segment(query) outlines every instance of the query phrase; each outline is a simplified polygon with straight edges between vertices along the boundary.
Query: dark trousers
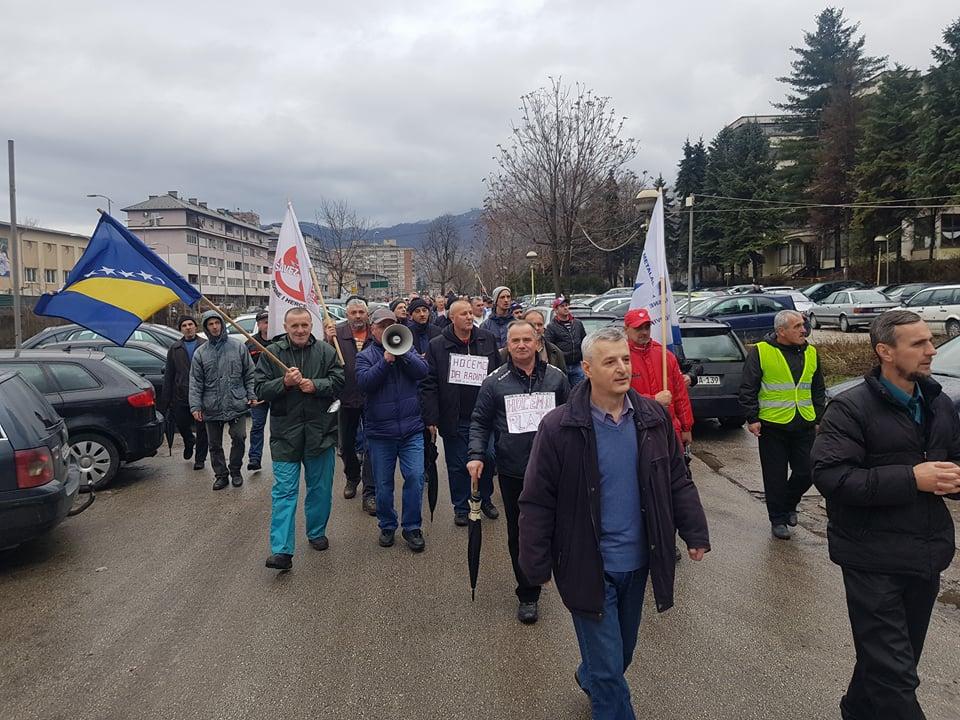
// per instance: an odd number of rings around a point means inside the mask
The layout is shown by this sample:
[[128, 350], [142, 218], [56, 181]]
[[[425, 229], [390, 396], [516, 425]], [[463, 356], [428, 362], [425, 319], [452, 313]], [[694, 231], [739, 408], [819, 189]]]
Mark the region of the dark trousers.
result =
[[370, 463], [362, 463], [357, 451], [357, 441], [358, 431], [362, 417], [362, 408], [354, 408], [340, 407], [338, 420], [339, 428], [340, 456], [344, 465], [344, 474], [347, 481], [358, 483], [362, 481], [362, 497], [375, 496], [375, 485], [369, 468], [363, 468]]
[[425, 428], [423, 432], [424, 454], [424, 486], [428, 488], [431, 484], [436, 488], [438, 484], [438, 471], [437, 467], [438, 451], [429, 428]]
[[517, 584], [515, 592], [520, 603], [537, 602], [541, 591], [540, 585], [532, 585], [527, 581], [520, 568], [518, 560], [519, 556], [519, 530], [518, 526], [519, 516], [519, 498], [523, 485], [523, 477], [508, 476], [502, 473], [498, 475], [503, 505], [507, 521], [508, 548]]
[[924, 720], [925, 716], [914, 693], [919, 684], [917, 669], [932, 611], [939, 591], [940, 577], [929, 578], [905, 575], [890, 575], [843, 568], [843, 577], [857, 660], [847, 692], [841, 703], [841, 713], [844, 720]]
[[203, 423], [196, 423], [187, 405], [180, 405], [172, 409], [174, 421], [186, 447], [195, 447], [195, 462], [205, 462], [208, 451], [208, 443], [206, 430]]
[[[456, 435], [443, 436], [444, 448], [451, 498], [456, 515], [466, 515], [469, 510], [468, 500], [471, 494], [471, 479], [466, 467], [469, 458], [468, 454], [470, 421], [460, 421]], [[484, 468], [479, 479], [478, 490], [482, 501], [490, 501], [493, 491], [493, 476], [495, 472], [495, 460], [488, 445], [488, 453], [484, 460]]]
[[249, 458], [250, 462], [260, 463], [262, 459], [262, 455], [264, 442], [264, 433], [269, 411], [269, 403], [265, 402], [259, 405], [251, 407], [251, 415], [252, 421], [250, 435], [250, 443]]
[[[229, 421], [205, 421], [211, 464], [216, 478], [241, 476], [241, 470], [245, 451], [246, 429], [246, 415], [241, 415]], [[225, 461], [225, 455], [223, 445], [223, 434], [224, 426], [227, 426], [231, 444], [229, 460], [229, 466]]]
[[[763, 422], [759, 439], [759, 451], [767, 509], [771, 524], [786, 524], [788, 514], [795, 511], [803, 495], [812, 485], [810, 454], [815, 436], [815, 432], [812, 426], [794, 429]], [[788, 465], [790, 472], [788, 479]]]

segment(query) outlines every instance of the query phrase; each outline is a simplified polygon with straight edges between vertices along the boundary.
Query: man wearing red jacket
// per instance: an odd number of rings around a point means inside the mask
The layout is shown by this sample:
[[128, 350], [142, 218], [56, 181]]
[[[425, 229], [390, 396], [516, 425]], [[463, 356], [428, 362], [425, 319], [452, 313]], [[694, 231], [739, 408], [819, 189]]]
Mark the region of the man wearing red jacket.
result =
[[667, 361], [668, 390], [663, 390], [662, 359], [662, 345], [651, 338], [651, 320], [648, 310], [644, 308], [634, 308], [625, 313], [624, 323], [631, 355], [632, 376], [631, 385], [641, 396], [653, 399], [666, 408], [669, 413], [679, 440], [685, 445], [692, 442], [692, 428], [694, 419], [686, 385], [676, 357], [668, 350]]

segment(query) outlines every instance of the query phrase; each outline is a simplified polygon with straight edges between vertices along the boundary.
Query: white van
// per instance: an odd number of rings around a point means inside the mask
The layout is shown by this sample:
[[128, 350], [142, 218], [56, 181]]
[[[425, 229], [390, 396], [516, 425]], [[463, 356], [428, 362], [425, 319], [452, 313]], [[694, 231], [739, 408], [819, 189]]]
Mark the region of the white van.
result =
[[943, 285], [922, 290], [914, 295], [902, 305], [900, 309], [906, 309], [917, 313], [927, 323], [934, 334], [945, 334], [951, 337], [957, 337], [960, 333], [960, 285]]

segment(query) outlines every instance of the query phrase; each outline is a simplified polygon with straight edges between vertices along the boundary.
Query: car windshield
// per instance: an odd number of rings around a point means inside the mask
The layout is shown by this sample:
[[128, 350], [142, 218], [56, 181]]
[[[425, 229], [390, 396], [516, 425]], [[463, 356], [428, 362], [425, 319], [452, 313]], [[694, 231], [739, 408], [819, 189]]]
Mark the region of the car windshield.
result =
[[588, 334], [598, 329], [612, 325], [621, 324], [622, 320], [606, 318], [596, 318], [588, 316], [577, 318], [583, 323], [585, 331]]
[[960, 377], [960, 338], [955, 338], [943, 344], [938, 347], [936, 356], [932, 359], [931, 369], [933, 373], [943, 375], [954, 377]]
[[691, 334], [683, 333], [682, 343], [684, 355], [689, 360], [717, 362], [743, 361], [743, 355], [739, 346], [733, 338], [732, 333], [706, 334]]
[[850, 293], [854, 303], [888, 303], [889, 299], [885, 295], [878, 291], [870, 290], [866, 290], [862, 291], [854, 291]]
[[722, 299], [711, 299], [698, 302], [695, 299], [692, 306], [686, 314], [691, 315], [704, 315], [710, 311], [714, 305], [718, 303]]

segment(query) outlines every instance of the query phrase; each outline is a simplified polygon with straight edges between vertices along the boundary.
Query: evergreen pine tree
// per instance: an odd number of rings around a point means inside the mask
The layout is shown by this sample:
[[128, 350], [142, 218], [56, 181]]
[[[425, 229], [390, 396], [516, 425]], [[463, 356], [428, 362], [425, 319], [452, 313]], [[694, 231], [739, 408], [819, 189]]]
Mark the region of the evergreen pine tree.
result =
[[912, 185], [917, 194], [928, 197], [947, 195], [960, 195], [960, 19], [949, 25], [943, 34], [943, 44], [935, 47], [932, 53], [937, 63], [930, 70], [926, 79], [926, 91], [923, 98], [919, 136], [918, 160]]
[[[680, 266], [686, 267], [689, 241], [689, 225], [690, 215], [685, 206], [685, 198], [691, 195], [697, 196], [703, 191], [707, 169], [707, 151], [702, 136], [696, 144], [691, 145], [689, 138], [685, 140], [683, 148], [683, 157], [679, 163], [675, 191], [676, 208], [678, 212], [677, 229], [677, 255]], [[701, 233], [696, 217], [694, 223], [694, 259], [698, 266], [701, 261], [698, 250]]]

